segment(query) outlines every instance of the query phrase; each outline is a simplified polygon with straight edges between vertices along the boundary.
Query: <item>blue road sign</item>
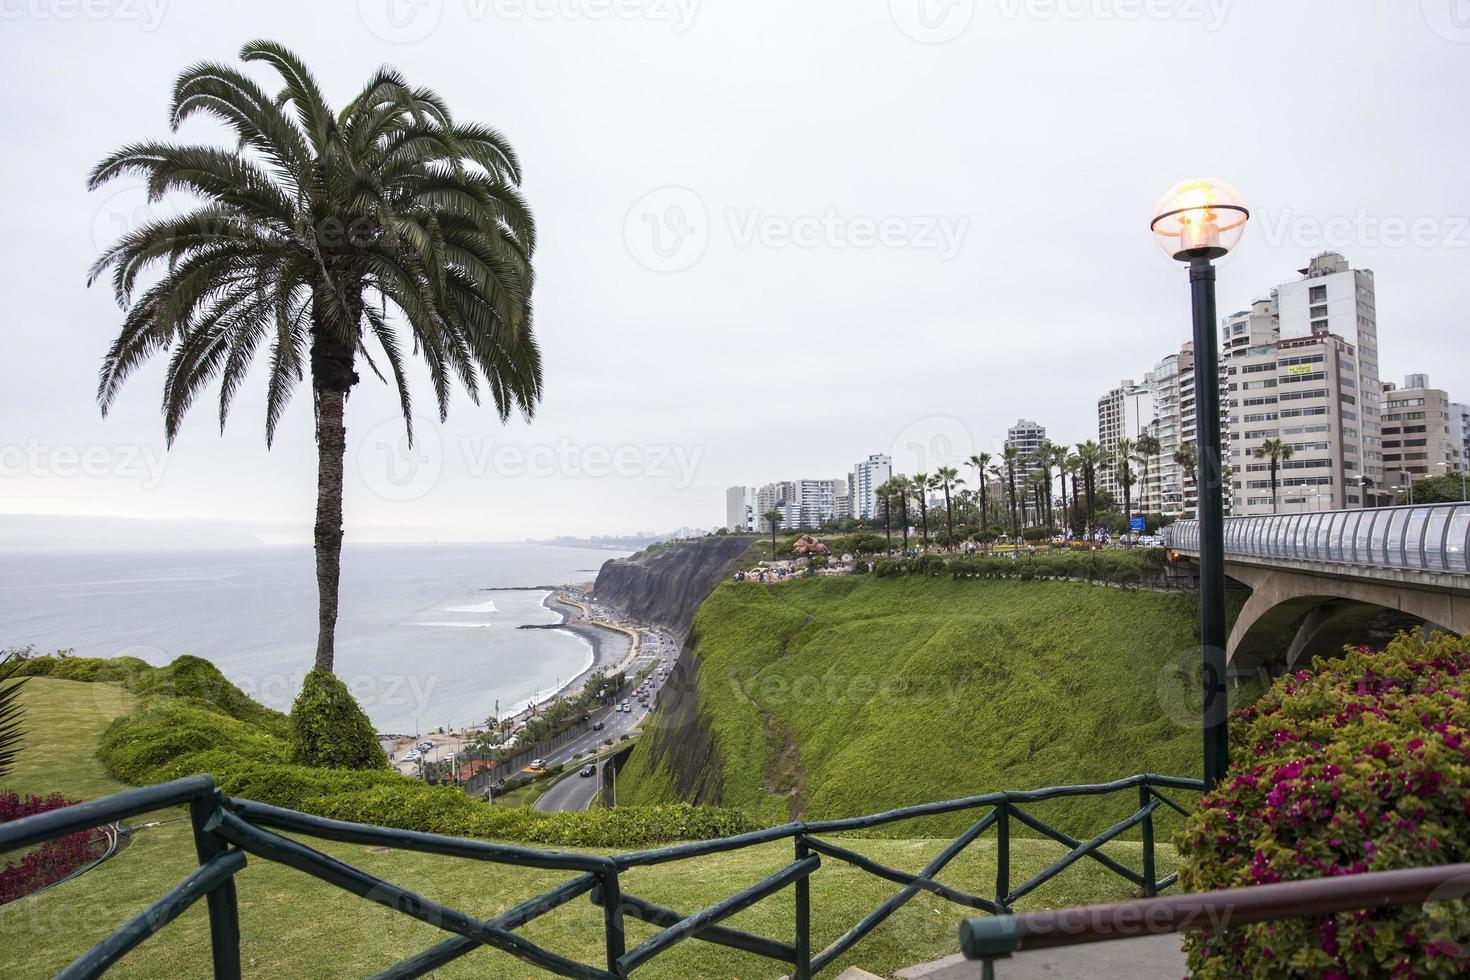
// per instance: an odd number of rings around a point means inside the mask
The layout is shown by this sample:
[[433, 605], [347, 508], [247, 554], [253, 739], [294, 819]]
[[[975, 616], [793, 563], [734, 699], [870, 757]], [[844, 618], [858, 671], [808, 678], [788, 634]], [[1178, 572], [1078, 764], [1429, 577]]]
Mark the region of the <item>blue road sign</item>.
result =
[[1133, 515], [1130, 519], [1130, 528], [1132, 532], [1139, 533], [1144, 532], [1146, 528], [1146, 524], [1145, 517], [1141, 515]]

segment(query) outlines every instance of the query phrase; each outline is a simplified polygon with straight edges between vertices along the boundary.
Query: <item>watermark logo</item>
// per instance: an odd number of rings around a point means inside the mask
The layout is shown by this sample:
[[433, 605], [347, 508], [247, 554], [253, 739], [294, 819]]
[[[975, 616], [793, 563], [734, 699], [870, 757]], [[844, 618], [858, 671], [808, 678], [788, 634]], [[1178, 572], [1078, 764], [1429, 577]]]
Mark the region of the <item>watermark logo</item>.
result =
[[160, 26], [167, 10], [168, 0], [0, 0], [0, 21], [17, 21], [24, 20], [70, 22], [81, 20], [98, 21], [114, 21], [136, 24], [145, 32], [152, 32]]
[[1206, 32], [1213, 33], [1221, 29], [1228, 17], [1233, 0], [999, 0], [1000, 15], [1007, 20], [1027, 19], [1044, 21], [1097, 22], [1178, 21], [1201, 24]]
[[689, 188], [671, 186], [656, 190], [639, 199], [627, 213], [624, 224], [624, 238], [629, 251], [641, 265], [655, 272], [677, 272], [690, 268], [702, 257], [708, 245], [710, 230], [709, 216], [702, 198]]
[[1397, 215], [1378, 215], [1362, 209], [1352, 213], [1325, 216], [1301, 214], [1288, 208], [1277, 212], [1258, 213], [1256, 225], [1272, 247], [1288, 246], [1303, 251], [1345, 251], [1365, 249], [1470, 249], [1470, 216], [1458, 215], [1445, 216], [1423, 215], [1412, 217]]
[[[577, 22], [640, 21], [669, 25], [675, 33], [683, 33], [692, 27], [700, 0], [463, 0], [460, 10], [471, 22], [478, 23], [491, 19], [506, 23], [535, 22]], [[445, 0], [358, 0], [359, 17], [371, 34], [389, 43], [406, 44], [422, 41], [436, 31], [443, 20]]]
[[873, 217], [864, 215], [848, 216], [830, 208], [819, 214], [788, 216], [771, 214], [758, 209], [730, 209], [725, 214], [734, 244], [741, 249], [757, 246], [770, 249], [795, 248], [799, 249], [868, 250], [875, 249], [933, 251], [941, 261], [949, 261], [958, 254], [969, 228], [970, 218], [938, 215]]
[[562, 477], [576, 479], [655, 479], [669, 481], [675, 489], [686, 489], [693, 484], [703, 453], [703, 448], [678, 445], [580, 445], [564, 438], [556, 442], [526, 446], [465, 438], [460, 440], [459, 447], [469, 474], [476, 478], [491, 476], [513, 479]]
[[414, 440], [410, 444], [404, 421], [396, 416], [374, 426], [357, 446], [356, 455], [359, 475], [370, 490], [383, 499], [394, 502], [408, 502], [422, 498], [437, 486], [443, 470], [443, 448], [437, 428], [416, 417], [414, 421]]
[[753, 207], [728, 207], [713, 221], [702, 197], [686, 187], [666, 187], [643, 196], [628, 212], [624, 224], [625, 242], [636, 261], [655, 272], [678, 272], [690, 268], [704, 256], [715, 228], [720, 228], [735, 249], [866, 251], [878, 249], [932, 252], [942, 263], [954, 259], [963, 247], [971, 224], [969, 217], [946, 215], [885, 215], [845, 214], [832, 207], [818, 213], [780, 214]]
[[1470, 44], [1470, 0], [1421, 0], [1421, 7], [1424, 20], [1435, 34], [1448, 41], [1461, 44]]
[[442, 19], [444, 0], [358, 0], [359, 17], [370, 33], [384, 41], [395, 44], [408, 44], [423, 40], [435, 31]]
[[924, 44], [941, 44], [955, 39], [965, 32], [973, 21], [976, 9], [974, 0], [889, 0], [890, 14], [896, 26], [911, 39]]

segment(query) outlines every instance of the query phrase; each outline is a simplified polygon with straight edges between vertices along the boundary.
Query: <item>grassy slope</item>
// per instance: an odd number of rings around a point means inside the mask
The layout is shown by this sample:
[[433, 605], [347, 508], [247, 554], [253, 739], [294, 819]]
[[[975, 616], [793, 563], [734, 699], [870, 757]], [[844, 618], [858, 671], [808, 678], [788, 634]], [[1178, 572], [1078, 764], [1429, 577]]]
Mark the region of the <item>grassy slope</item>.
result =
[[[1177, 668], [1198, 661], [1194, 597], [1054, 582], [862, 577], [799, 580], [767, 588], [753, 583], [726, 583], [707, 600], [696, 619], [703, 719], [715, 729], [725, 763], [724, 801], [772, 822], [796, 814], [814, 818], [875, 812], [894, 806], [992, 791], [1107, 780], [1143, 771], [1197, 777], [1200, 765], [1199, 732], [1175, 719], [1193, 716], [1184, 694], [1191, 682]], [[1132, 798], [1088, 799], [1048, 804], [1036, 812], [1078, 832], [1102, 830], [1106, 817], [1131, 811]], [[625, 803], [666, 800], [673, 789], [666, 772], [648, 772], [646, 752], [636, 752], [619, 785]], [[929, 824], [949, 833], [963, 817]]]
[[[363, 976], [436, 942], [444, 934], [279, 866], [253, 857], [239, 877], [244, 968], [250, 976]], [[195, 863], [188, 824], [173, 822], [137, 833], [119, 857], [76, 881], [0, 908], [0, 977], [47, 977], [185, 876]], [[103, 773], [93, 754], [100, 729], [132, 703], [116, 686], [37, 678], [27, 684], [30, 736], [21, 764], [0, 787], [31, 793], [60, 791], [86, 798], [123, 788]], [[488, 916], [564, 879], [564, 875], [346, 845], [319, 845], [335, 856], [462, 909]], [[685, 912], [710, 904], [790, 861], [790, 844], [778, 844], [630, 874], [624, 878], [626, 891]], [[843, 960], [880, 973], [954, 952], [959, 908], [922, 896], [893, 916]], [[207, 923], [201, 902], [128, 957], [108, 976], [165, 978], [208, 974]], [[829, 943], [897, 887], [829, 861], [812, 881], [814, 943]], [[784, 971], [768, 961], [691, 941], [656, 959], [637, 975], [652, 978], [777, 977]], [[523, 930], [533, 940], [589, 963], [600, 963], [601, 911], [581, 899]], [[1075, 868], [1020, 904], [1025, 909], [1127, 897], [1124, 886], [1090, 864]], [[849, 845], [877, 861], [916, 871], [944, 844], [934, 840], [861, 840]], [[542, 973], [496, 951], [479, 951], [435, 974], [444, 977], [533, 977]], [[994, 874], [993, 842], [982, 841], [950, 866], [940, 880], [985, 894]], [[739, 915], [732, 924], [771, 936], [789, 936], [794, 923], [790, 898], [781, 895]], [[1045, 866], [1061, 852], [1054, 846], [1020, 840], [1011, 858], [1016, 881]], [[1137, 867], [1137, 847], [1122, 843], [1111, 852]], [[646, 938], [654, 930], [630, 920], [630, 940]], [[1161, 872], [1173, 869], [1172, 852], [1161, 853]], [[146, 819], [177, 819], [182, 809]]]

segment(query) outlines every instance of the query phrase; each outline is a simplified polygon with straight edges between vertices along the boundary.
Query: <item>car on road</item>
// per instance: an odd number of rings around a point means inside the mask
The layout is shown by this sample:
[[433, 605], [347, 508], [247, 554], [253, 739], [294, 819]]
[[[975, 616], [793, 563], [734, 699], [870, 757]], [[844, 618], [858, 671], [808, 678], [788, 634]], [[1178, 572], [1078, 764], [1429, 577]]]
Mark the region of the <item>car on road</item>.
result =
[[596, 771], [595, 766], [591, 765], [586, 765], [579, 772], [579, 777], [590, 777], [595, 775]]
[[546, 769], [546, 763], [544, 759], [533, 759], [528, 768], [535, 770]]
[[600, 721], [592, 724], [592, 730], [597, 731], [602, 731], [605, 727], [605, 723]]

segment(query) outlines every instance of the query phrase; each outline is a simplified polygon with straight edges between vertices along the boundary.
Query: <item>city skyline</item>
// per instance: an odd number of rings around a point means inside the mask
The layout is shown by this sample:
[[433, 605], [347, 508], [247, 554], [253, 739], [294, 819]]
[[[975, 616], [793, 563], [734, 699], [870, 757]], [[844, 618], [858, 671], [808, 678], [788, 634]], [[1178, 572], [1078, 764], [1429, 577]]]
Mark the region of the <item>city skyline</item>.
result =
[[[28, 180], [3, 192], [17, 234], [0, 243], [14, 327], [0, 374], [2, 513], [265, 523], [305, 542], [314, 474], [310, 401], [297, 395], [267, 453], [260, 377], [249, 377], [223, 436], [209, 407], [196, 408], [169, 450], [157, 410], [163, 363], [139, 372], [103, 421], [94, 402], [97, 367], [122, 318], [105, 288], [84, 289], [84, 272], [102, 248], [151, 209], [138, 186], [87, 195], [84, 174], [123, 142], [167, 137], [167, 93], [178, 70], [201, 59], [227, 60], [266, 23], [292, 23], [277, 39], [308, 57], [337, 101], [383, 62], [444, 94], [460, 118], [493, 124], [517, 146], [540, 231], [535, 301], [549, 384], [536, 420], [505, 425], [457, 397], [444, 424], [421, 397], [417, 446], [406, 449], [394, 394], [369, 375], [348, 404], [347, 540], [502, 540], [709, 525], [727, 488], [753, 473], [835, 475], [871, 453], [891, 455], [895, 471], [932, 470], [937, 453], [998, 452], [1017, 417], [1036, 418], [1059, 444], [1095, 438], [1096, 398], [1189, 340], [1188, 299], [1146, 228], [1159, 194], [1182, 178], [1213, 172], [1240, 186], [1255, 214], [1243, 243], [1220, 271], [1221, 312], [1240, 310], [1320, 252], [1335, 248], [1378, 276], [1384, 379], [1427, 369], [1457, 399], [1470, 392], [1470, 363], [1442, 355], [1470, 300], [1461, 270], [1470, 250], [1470, 194], [1459, 174], [1468, 138], [1442, 121], [1470, 72], [1466, 41], [1414, 5], [1355, 3], [1265, 10], [1226, 4], [1219, 22], [1153, 14], [1129, 21], [977, 7], [952, 37], [921, 36], [902, 4], [690, 6], [691, 20], [507, 18], [446, 4], [421, 36], [406, 36], [370, 2], [297, 7], [267, 0], [251, 10], [165, 5], [157, 22], [24, 11], [6, 22], [3, 112], [28, 135], [13, 151]], [[56, 72], [81, 60], [117, 78], [101, 92]], [[1189, 71], [1218, 80], [1189, 90], [1158, 81]], [[29, 93], [37, 76], [54, 80], [44, 109]], [[209, 141], [219, 133], [191, 122], [180, 138]], [[562, 99], [519, 99], [527, 88], [566, 94]], [[1230, 136], [1269, 130], [1271, 143]], [[750, 50], [768, 52], [752, 76]]]

